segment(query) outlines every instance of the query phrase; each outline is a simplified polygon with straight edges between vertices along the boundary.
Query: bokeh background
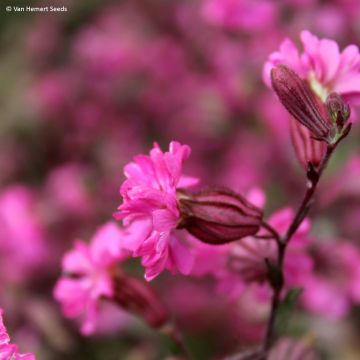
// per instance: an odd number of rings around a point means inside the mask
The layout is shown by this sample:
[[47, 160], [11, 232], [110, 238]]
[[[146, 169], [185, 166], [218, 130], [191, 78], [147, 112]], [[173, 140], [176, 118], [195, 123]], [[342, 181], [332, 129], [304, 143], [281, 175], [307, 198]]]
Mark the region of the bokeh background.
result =
[[[23, 351], [34, 351], [39, 359], [134, 360], [164, 359], [169, 350], [166, 339], [149, 328], [141, 321], [116, 309], [109, 309], [97, 334], [87, 338], [80, 335], [76, 322], [64, 319], [52, 295], [53, 287], [61, 271], [61, 257], [77, 238], [88, 240], [100, 224], [109, 220], [121, 201], [118, 191], [123, 178], [122, 168], [137, 153], [147, 153], [156, 140], [165, 150], [172, 139], [191, 145], [192, 155], [186, 166], [186, 173], [201, 177], [203, 184], [222, 184], [244, 193], [256, 187], [263, 189], [267, 194], [266, 213], [288, 205], [297, 205], [305, 184], [303, 170], [298, 163], [291, 145], [287, 117], [274, 95], [262, 82], [262, 67], [267, 57], [288, 36], [298, 43], [300, 31], [307, 29], [318, 36], [335, 39], [342, 48], [351, 43], [360, 45], [360, 3], [356, 0], [321, 1], [317, 0], [168, 0], [78, 1], [64, 0], [44, 2], [17, 0], [19, 6], [66, 6], [68, 11], [53, 13], [5, 12], [6, 3], [0, 5], [0, 304], [4, 309], [6, 323], [13, 339]], [[186, 341], [195, 359], [214, 359], [260, 342], [267, 312], [244, 296], [235, 301], [218, 292], [212, 278], [188, 278], [163, 274], [152, 283], [167, 303], [184, 332]], [[336, 154], [325, 176], [312, 217], [312, 235], [327, 239], [345, 239], [358, 246], [360, 237], [360, 127], [356, 122], [352, 133]], [[334, 319], [297, 309], [289, 321], [288, 334], [309, 339], [323, 359], [359, 360], [360, 308], [353, 304], [344, 318]], [[136, 260], [132, 260], [128, 270], [142, 277], [142, 270]]]

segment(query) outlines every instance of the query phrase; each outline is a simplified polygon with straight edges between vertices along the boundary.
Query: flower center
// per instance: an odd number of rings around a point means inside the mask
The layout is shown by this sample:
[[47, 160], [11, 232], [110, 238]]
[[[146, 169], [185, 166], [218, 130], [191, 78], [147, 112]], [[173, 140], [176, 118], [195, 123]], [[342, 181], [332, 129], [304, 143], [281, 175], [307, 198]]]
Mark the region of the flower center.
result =
[[325, 102], [327, 97], [329, 93], [328, 89], [317, 79], [314, 72], [311, 72], [309, 75], [308, 80], [311, 88], [314, 92], [322, 101], [323, 102]]

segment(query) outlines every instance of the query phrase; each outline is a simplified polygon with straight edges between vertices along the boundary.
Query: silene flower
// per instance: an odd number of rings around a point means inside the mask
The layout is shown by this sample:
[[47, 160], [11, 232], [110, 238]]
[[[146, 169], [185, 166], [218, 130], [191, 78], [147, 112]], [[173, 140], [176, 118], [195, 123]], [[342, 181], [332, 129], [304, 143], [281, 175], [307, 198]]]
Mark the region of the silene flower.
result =
[[128, 275], [124, 273], [119, 265], [130, 256], [130, 252], [123, 247], [125, 242], [126, 234], [123, 229], [118, 228], [114, 223], [110, 222], [99, 228], [88, 245], [81, 241], [76, 242], [74, 249], [65, 254], [63, 261], [63, 275], [56, 285], [54, 291], [55, 298], [61, 303], [64, 314], [70, 318], [82, 318], [81, 332], [85, 335], [91, 335], [96, 329], [97, 321], [100, 314], [100, 306], [105, 301], [113, 303], [124, 310], [140, 317], [153, 327], [160, 327], [169, 320], [167, 310], [153, 289], [144, 281]]
[[350, 116], [350, 109], [347, 103], [354, 104], [360, 103], [360, 55], [357, 46], [351, 45], [347, 47], [340, 53], [337, 42], [327, 39], [319, 39], [308, 31], [303, 31], [300, 36], [305, 50], [301, 55], [293, 42], [287, 38], [280, 46], [280, 50], [271, 54], [264, 66], [263, 77], [267, 85], [273, 87], [283, 105], [293, 117], [290, 128], [292, 140], [296, 154], [301, 164], [305, 169], [310, 161], [315, 167], [320, 163], [325, 153], [327, 143], [335, 142], [346, 130], [345, 125]]
[[318, 96], [313, 92], [307, 83], [303, 80], [292, 70], [284, 65], [276, 65], [271, 71], [271, 76], [272, 86], [279, 99], [286, 109], [292, 116], [290, 123], [290, 130], [292, 142], [299, 161], [306, 170], [309, 162], [315, 167], [319, 165], [325, 154], [327, 148], [327, 144], [333, 144], [350, 131], [351, 124], [345, 127], [350, 116], [350, 108], [339, 94], [335, 93], [330, 93], [326, 100], [326, 103], [322, 103]]
[[188, 243], [186, 247], [181, 241], [177, 233], [177, 229], [184, 229], [201, 241], [213, 245], [225, 244], [257, 233], [261, 225], [262, 219], [262, 210], [249, 202], [242, 196], [224, 187], [214, 187], [192, 193], [186, 188], [197, 183], [198, 179], [182, 176], [182, 162], [189, 157], [190, 147], [172, 141], [168, 152], [163, 153], [156, 144], [148, 156], [142, 155], [135, 157], [134, 161], [125, 167], [125, 174], [127, 178], [120, 189], [124, 200], [115, 216], [118, 219], [123, 219], [128, 234], [126, 247], [132, 251], [134, 256], [142, 256], [142, 264], [145, 268], [145, 278], [150, 281], [166, 268], [175, 273], [189, 274], [192, 268], [193, 256]]
[[194, 185], [199, 181], [195, 178], [182, 175], [183, 162], [190, 156], [191, 150], [189, 146], [172, 141], [169, 146], [169, 151], [163, 152], [156, 143], [148, 155], [139, 155], [134, 157], [134, 161], [125, 166], [124, 171], [126, 179], [119, 190], [124, 200], [114, 215], [116, 219], [122, 219], [129, 232], [127, 247], [133, 252], [133, 256], [142, 258], [142, 264], [145, 268], [145, 278], [149, 281], [153, 279], [166, 269], [174, 273], [179, 272], [183, 274], [189, 274], [192, 266], [192, 256], [190, 251], [178, 238], [175, 232], [181, 217], [177, 202], [177, 188], [185, 188]]
[[301, 41], [303, 45], [303, 52], [300, 53], [293, 42], [289, 39], [285, 39], [280, 46], [279, 51], [273, 52], [269, 57], [264, 66], [263, 73], [264, 80], [269, 87], [271, 84], [271, 71], [276, 65], [283, 64], [297, 73], [300, 77], [308, 83], [312, 91], [324, 102], [330, 93], [335, 92], [341, 95], [345, 101], [351, 104], [356, 104], [360, 103], [360, 54], [357, 45], [349, 45], [341, 53], [338, 46], [335, 41], [328, 39], [319, 39], [308, 31], [302, 31], [300, 35]]
[[35, 356], [34, 355], [30, 353], [24, 354], [20, 354], [17, 345], [13, 344], [10, 343], [10, 338], [8, 334], [5, 326], [3, 322], [3, 311], [4, 310], [0, 309], [0, 359], [3, 360], [35, 360]]
[[100, 300], [114, 297], [114, 288], [111, 274], [118, 263], [123, 261], [129, 256], [129, 252], [123, 249], [121, 244], [123, 236], [122, 230], [112, 223], [108, 223], [99, 228], [91, 240], [90, 245], [80, 240], [76, 241], [73, 249], [66, 253], [62, 260], [63, 274], [58, 281], [54, 289], [54, 296], [61, 304], [64, 315], [70, 318], [82, 318], [82, 324], [81, 329], [82, 333], [88, 335], [95, 331], [99, 310]]

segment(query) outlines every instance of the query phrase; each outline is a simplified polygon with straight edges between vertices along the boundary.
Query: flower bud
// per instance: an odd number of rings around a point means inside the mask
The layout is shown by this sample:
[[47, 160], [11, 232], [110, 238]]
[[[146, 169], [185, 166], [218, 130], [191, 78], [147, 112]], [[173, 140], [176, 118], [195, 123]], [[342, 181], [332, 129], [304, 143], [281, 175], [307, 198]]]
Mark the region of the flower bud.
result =
[[350, 116], [351, 111], [349, 105], [345, 103], [341, 96], [337, 93], [334, 92], [329, 94], [326, 100], [326, 105], [332, 120], [336, 124], [338, 131], [341, 131], [343, 127], [349, 118]]
[[304, 126], [292, 118], [290, 121], [290, 130], [292, 142], [295, 152], [299, 161], [306, 171], [307, 170], [309, 162], [316, 168], [320, 163], [325, 155], [327, 146], [323, 141], [316, 140], [311, 136], [311, 132]]
[[113, 276], [114, 295], [112, 299], [114, 301], [124, 309], [142, 318], [151, 326], [155, 328], [159, 328], [167, 322], [169, 318], [167, 310], [165, 306], [153, 289], [148, 283], [134, 277], [126, 276], [119, 271]]
[[278, 65], [271, 70], [271, 77], [272, 87], [278, 96], [281, 102], [287, 110], [297, 121], [310, 130], [311, 133], [314, 138], [328, 142], [331, 142], [332, 132], [332, 128], [330, 120], [326, 111], [325, 105], [321, 102], [311, 90], [307, 82], [299, 77], [295, 72], [284, 65]]
[[223, 244], [240, 239], [247, 236], [256, 234], [259, 229], [262, 219], [263, 214], [261, 210], [246, 200], [245, 198], [229, 189], [221, 187], [215, 187], [192, 194], [179, 190], [178, 193], [178, 203], [182, 219], [177, 228], [184, 228], [200, 240], [206, 243], [213, 244]]

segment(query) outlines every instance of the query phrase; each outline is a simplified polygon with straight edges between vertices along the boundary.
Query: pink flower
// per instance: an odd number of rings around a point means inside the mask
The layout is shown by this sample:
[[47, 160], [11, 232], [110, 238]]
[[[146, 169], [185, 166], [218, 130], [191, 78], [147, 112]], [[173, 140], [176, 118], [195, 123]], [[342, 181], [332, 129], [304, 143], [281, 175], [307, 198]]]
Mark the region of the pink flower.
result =
[[190, 147], [174, 141], [170, 143], [168, 152], [163, 153], [156, 143], [149, 156], [143, 155], [136, 156], [133, 162], [126, 165], [124, 171], [127, 178], [122, 185], [120, 191], [124, 202], [119, 206], [119, 210], [114, 216], [118, 219], [123, 219], [124, 225], [129, 226], [129, 233], [131, 234], [128, 238], [127, 247], [133, 251], [133, 256], [142, 256], [142, 264], [145, 268], [145, 278], [149, 281], [156, 277], [160, 272], [166, 268], [173, 272], [179, 272], [186, 275], [190, 272], [192, 261], [191, 253], [177, 238], [174, 233], [180, 219], [180, 214], [177, 203], [176, 189], [187, 187], [197, 183], [197, 179], [182, 175], [182, 164], [190, 155]]
[[335, 41], [328, 39], [319, 39], [308, 31], [302, 31], [300, 37], [304, 48], [302, 53], [300, 54], [294, 43], [289, 39], [285, 39], [280, 46], [279, 51], [273, 52], [269, 57], [264, 66], [263, 73], [264, 80], [270, 87], [270, 73], [272, 68], [278, 64], [284, 64], [299, 74], [303, 79], [307, 80], [311, 88], [320, 98], [324, 102], [327, 96], [332, 92], [336, 92], [342, 95], [347, 102], [354, 103], [360, 103], [360, 56], [358, 47], [354, 45], [348, 45], [341, 53], [338, 46]]
[[111, 298], [114, 294], [114, 290], [111, 276], [111, 272], [118, 262], [123, 261], [128, 255], [128, 251], [123, 249], [122, 242], [124, 235], [122, 230], [118, 229], [116, 225], [112, 223], [107, 223], [98, 229], [91, 241], [89, 245], [80, 240], [75, 243], [75, 248], [64, 255], [63, 262], [63, 270], [64, 274], [57, 283], [54, 290], [54, 296], [62, 305], [62, 309], [65, 315], [70, 318], [74, 318], [80, 316], [84, 319], [81, 329], [82, 333], [89, 334], [95, 330], [99, 307], [99, 301], [103, 298]]
[[3, 316], [2, 318], [3, 311], [4, 310], [0, 309], [0, 360], [35, 360], [35, 356], [34, 355], [30, 353], [26, 354], [19, 354], [18, 346], [14, 344], [10, 344], [10, 338], [3, 322]]
[[[281, 45], [280, 50], [272, 53], [265, 64], [263, 70], [263, 78], [269, 87], [271, 84], [271, 74], [274, 67], [281, 64], [294, 71], [300, 76], [301, 80], [306, 80], [303, 84], [303, 88], [309, 86], [312, 91], [316, 96], [315, 100], [318, 102], [319, 109], [324, 107], [320, 102], [324, 103], [330, 93], [335, 92], [341, 94], [345, 102], [356, 103], [360, 103], [360, 56], [358, 48], [354, 45], [347, 46], [341, 54], [336, 42], [328, 39], [319, 39], [308, 31], [303, 31], [300, 36], [305, 50], [300, 54], [294, 43], [289, 39], [285, 39]], [[313, 128], [310, 127], [296, 117], [294, 112], [290, 111], [295, 118], [302, 123], [292, 127], [292, 138], [294, 147], [298, 158], [305, 169], [309, 161], [316, 165], [323, 158], [325, 151], [325, 146], [312, 138], [310, 133], [314, 134]], [[320, 121], [314, 121], [319, 125]], [[323, 112], [327, 115], [327, 110]], [[307, 129], [301, 125], [307, 126]], [[294, 99], [294, 95], [290, 98]]]
[[352, 305], [360, 303], [360, 252], [358, 248], [351, 243], [343, 240], [340, 242], [328, 242], [315, 245], [313, 249], [313, 256], [316, 263], [315, 273], [306, 275], [304, 283], [304, 292], [302, 298], [302, 302], [305, 308], [315, 313], [320, 314], [329, 318], [337, 319], [347, 315]]

